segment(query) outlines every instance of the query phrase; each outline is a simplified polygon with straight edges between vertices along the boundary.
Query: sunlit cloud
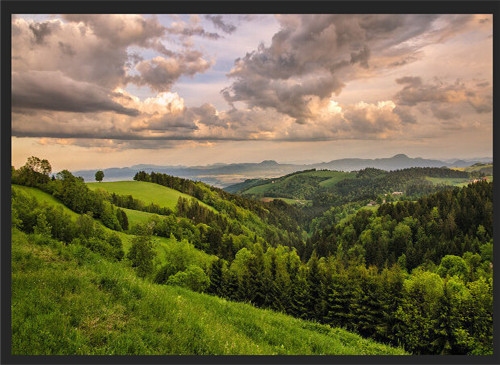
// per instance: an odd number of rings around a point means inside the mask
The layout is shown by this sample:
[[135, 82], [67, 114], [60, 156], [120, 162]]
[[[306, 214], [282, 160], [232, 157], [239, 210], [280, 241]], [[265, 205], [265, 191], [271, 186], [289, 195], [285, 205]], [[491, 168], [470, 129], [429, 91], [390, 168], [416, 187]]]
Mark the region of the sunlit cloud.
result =
[[[491, 145], [488, 125], [492, 124], [492, 16], [478, 14], [310, 15], [103, 15], [67, 14], [41, 18], [26, 16], [12, 18], [12, 133], [16, 140], [33, 138], [39, 148], [59, 145], [111, 151], [193, 148], [211, 148], [229, 142], [248, 143], [258, 141], [277, 144], [290, 142], [347, 141], [396, 141], [456, 135], [458, 144], [464, 130], [476, 130], [474, 137], [462, 143], [472, 151]], [[462, 56], [468, 47], [474, 47], [474, 58]]]

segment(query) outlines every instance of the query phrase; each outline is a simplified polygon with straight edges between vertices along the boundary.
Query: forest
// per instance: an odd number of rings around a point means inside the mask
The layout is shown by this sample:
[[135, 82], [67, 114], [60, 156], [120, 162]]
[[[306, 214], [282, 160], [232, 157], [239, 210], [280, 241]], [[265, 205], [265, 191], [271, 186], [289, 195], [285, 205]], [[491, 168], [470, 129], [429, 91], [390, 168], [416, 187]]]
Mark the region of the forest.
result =
[[[102, 189], [90, 190], [84, 181], [65, 170], [51, 176], [51, 166], [47, 160], [31, 157], [23, 167], [12, 170], [12, 185], [33, 187], [51, 195], [79, 216], [75, 219], [59, 208], [41, 202], [12, 188], [12, 228], [34, 236], [40, 246], [54, 239], [67, 246], [84, 247], [111, 262], [117, 262], [132, 268], [141, 280], [161, 285], [178, 286], [237, 302], [243, 302], [321, 324], [346, 329], [377, 342], [401, 347], [413, 354], [493, 354], [493, 182], [481, 181], [461, 187], [431, 186], [422, 177], [469, 177], [468, 172], [445, 169], [415, 168], [389, 172], [373, 169], [358, 170], [355, 177], [338, 181], [328, 189], [319, 188], [320, 179], [310, 176], [304, 181], [311, 189], [288, 185], [290, 196], [297, 197], [298, 190], [314, 202], [312, 207], [292, 206], [280, 200], [265, 202], [242, 195], [233, 194], [206, 184], [163, 174], [138, 171], [133, 180], [165, 186], [189, 195], [192, 199], [179, 198], [174, 209], [145, 203], [131, 195], [119, 195]], [[193, 248], [212, 256], [209, 265], [197, 265], [181, 259], [160, 261], [155, 247], [158, 237], [188, 242]], [[365, 209], [366, 201], [398, 188], [405, 189], [404, 200], [382, 202], [374, 209]], [[153, 213], [147, 222], [132, 224], [125, 209]], [[120, 233], [131, 234], [131, 246], [126, 250]]]

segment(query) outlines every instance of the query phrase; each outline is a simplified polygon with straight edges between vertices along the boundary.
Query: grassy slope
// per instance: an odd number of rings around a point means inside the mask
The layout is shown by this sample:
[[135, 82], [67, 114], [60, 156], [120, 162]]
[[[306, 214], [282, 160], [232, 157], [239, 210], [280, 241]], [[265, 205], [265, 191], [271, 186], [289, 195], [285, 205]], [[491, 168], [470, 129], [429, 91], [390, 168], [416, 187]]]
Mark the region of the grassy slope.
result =
[[440, 184], [451, 185], [460, 187], [468, 185], [471, 179], [469, 178], [442, 178], [430, 177], [426, 177], [426, 180], [431, 181], [434, 185]]
[[[101, 188], [111, 193], [115, 193], [121, 195], [131, 195], [136, 199], [141, 200], [147, 204], [154, 203], [160, 206], [169, 208], [174, 210], [176, 206], [179, 196], [190, 200], [192, 197], [173, 189], [152, 183], [139, 181], [119, 181], [117, 182], [87, 183], [88, 187], [93, 190]], [[215, 209], [198, 200], [198, 202], [202, 205], [214, 211]]]
[[45, 203], [56, 206], [61, 206], [65, 214], [69, 214], [74, 221], [80, 215], [68, 208], [57, 199], [51, 195], [44, 192], [36, 188], [19, 185], [12, 184], [12, 190], [17, 190], [22, 192], [27, 195], [35, 197], [40, 203]]
[[312, 202], [312, 200], [301, 200], [285, 198], [278, 198], [268, 197], [264, 197], [260, 199], [264, 201], [269, 200], [271, 200], [278, 199], [283, 201], [287, 203], [287, 204], [296, 205], [310, 205]]
[[12, 354], [21, 354], [211, 354], [406, 354], [403, 350], [393, 348], [367, 340], [346, 331], [312, 323], [267, 310], [258, 309], [246, 304], [229, 302], [219, 298], [193, 292], [180, 288], [152, 284], [138, 279], [129, 268], [121, 264], [108, 262], [78, 246], [55, 243], [41, 246], [30, 242], [30, 237], [13, 228], [12, 248]]
[[323, 181], [319, 183], [320, 186], [329, 188], [329, 187], [333, 186], [342, 180], [349, 178], [354, 178], [356, 177], [356, 173], [348, 172], [334, 172], [336, 173], [334, 176], [327, 180]]
[[493, 164], [481, 164], [479, 165], [473, 165], [468, 167], [452, 168], [451, 169], [462, 171], [473, 172], [482, 170], [491, 169], [493, 168]]
[[[50, 195], [36, 188], [17, 185], [12, 185], [12, 189], [20, 190], [29, 195], [35, 197], [39, 202], [43, 202], [57, 207], [58, 206], [62, 207], [64, 213], [69, 214], [74, 221], [79, 215], [68, 208], [57, 199]], [[159, 258], [162, 263], [165, 262], [169, 252], [176, 248], [177, 245], [182, 245], [182, 243], [176, 241], [175, 238], [154, 237], [156, 250]], [[130, 226], [133, 224], [141, 223], [146, 221], [155, 214], [127, 209], [121, 208], [126, 211]], [[132, 243], [134, 236], [123, 232], [114, 231], [104, 226], [100, 221], [96, 220], [96, 223], [104, 229], [107, 233], [114, 232], [121, 238], [125, 253], [127, 253]], [[196, 249], [197, 253], [196, 262], [207, 264], [209, 261], [213, 260], [214, 256], [210, 255]]]

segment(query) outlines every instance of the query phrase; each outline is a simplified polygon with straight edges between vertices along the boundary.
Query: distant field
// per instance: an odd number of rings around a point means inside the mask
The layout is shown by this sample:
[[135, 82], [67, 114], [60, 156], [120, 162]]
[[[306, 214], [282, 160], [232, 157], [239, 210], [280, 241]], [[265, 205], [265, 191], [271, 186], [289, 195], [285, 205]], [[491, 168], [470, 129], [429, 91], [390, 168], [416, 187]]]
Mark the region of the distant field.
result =
[[[93, 190], [100, 188], [112, 193], [123, 195], [131, 195], [135, 198], [144, 202], [147, 204], [154, 203], [162, 207], [167, 207], [174, 210], [176, 206], [179, 196], [189, 200], [194, 199], [188, 195], [167, 187], [152, 183], [139, 181], [119, 181], [117, 182], [86, 183], [88, 187]], [[215, 209], [198, 200], [200, 204], [215, 212]]]
[[475, 165], [467, 167], [459, 167], [451, 168], [451, 169], [460, 171], [464, 171], [471, 172], [492, 169], [493, 168], [493, 164], [478, 164], [480, 165]]
[[323, 181], [319, 183], [320, 186], [329, 188], [335, 185], [342, 180], [350, 178], [354, 178], [356, 177], [356, 173], [348, 172], [334, 172], [335, 176], [327, 180]]
[[430, 181], [434, 184], [440, 184], [451, 185], [460, 187], [468, 185], [471, 179], [469, 178], [444, 178], [426, 177], [426, 180]]
[[312, 200], [302, 200], [285, 198], [278, 197], [280, 198], [270, 197], [264, 197], [260, 199], [263, 201], [271, 201], [275, 199], [278, 199], [283, 201], [287, 203], [287, 204], [296, 205], [308, 205], [312, 203]]

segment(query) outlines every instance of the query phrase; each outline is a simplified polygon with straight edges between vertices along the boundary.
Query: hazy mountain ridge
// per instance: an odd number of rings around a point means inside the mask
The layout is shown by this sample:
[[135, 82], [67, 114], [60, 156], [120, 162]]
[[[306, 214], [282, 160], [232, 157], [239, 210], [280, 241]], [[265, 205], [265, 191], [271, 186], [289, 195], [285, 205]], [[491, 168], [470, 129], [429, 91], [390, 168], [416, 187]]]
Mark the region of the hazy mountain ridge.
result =
[[[392, 157], [371, 159], [347, 158], [312, 164], [297, 164], [279, 163], [273, 160], [265, 160], [259, 163], [241, 163], [225, 164], [219, 163], [202, 166], [169, 165], [165, 166], [150, 164], [139, 164], [128, 167], [103, 169], [106, 181], [131, 180], [137, 171], [164, 173], [175, 176], [197, 180], [220, 187], [224, 187], [245, 181], [246, 179], [279, 177], [297, 171], [312, 169], [324, 169], [342, 171], [352, 171], [370, 167], [386, 170], [394, 170], [412, 167], [467, 167], [476, 163], [491, 162], [493, 158], [479, 158], [471, 160], [456, 159], [452, 160], [446, 160], [424, 159], [419, 157], [413, 158], [403, 154], [398, 154]], [[73, 175], [82, 177], [87, 181], [94, 181], [96, 169], [74, 171]]]

